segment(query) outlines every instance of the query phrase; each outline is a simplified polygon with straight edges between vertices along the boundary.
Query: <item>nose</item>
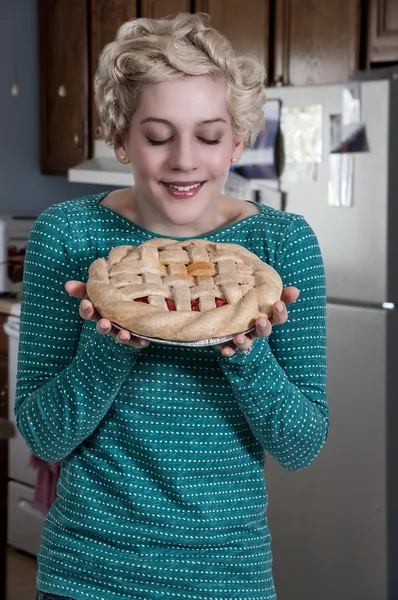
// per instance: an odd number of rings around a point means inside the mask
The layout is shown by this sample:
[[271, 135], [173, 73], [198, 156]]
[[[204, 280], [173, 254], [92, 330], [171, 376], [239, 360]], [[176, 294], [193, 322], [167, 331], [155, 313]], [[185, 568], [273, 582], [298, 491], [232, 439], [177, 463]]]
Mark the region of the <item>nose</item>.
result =
[[168, 164], [171, 169], [186, 172], [193, 171], [197, 169], [199, 165], [199, 157], [197, 148], [195, 147], [195, 143], [189, 140], [180, 139], [174, 141], [170, 148], [170, 152]]

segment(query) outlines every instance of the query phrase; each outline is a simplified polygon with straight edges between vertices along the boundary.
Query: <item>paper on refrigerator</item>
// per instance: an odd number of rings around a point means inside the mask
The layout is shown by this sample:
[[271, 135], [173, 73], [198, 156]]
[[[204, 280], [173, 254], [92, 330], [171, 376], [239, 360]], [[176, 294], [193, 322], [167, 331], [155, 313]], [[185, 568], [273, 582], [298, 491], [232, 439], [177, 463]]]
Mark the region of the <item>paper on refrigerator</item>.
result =
[[330, 206], [348, 208], [353, 206], [353, 197], [354, 159], [354, 155], [349, 153], [345, 153], [343, 154], [330, 154], [329, 159], [329, 172], [328, 195], [328, 203]]

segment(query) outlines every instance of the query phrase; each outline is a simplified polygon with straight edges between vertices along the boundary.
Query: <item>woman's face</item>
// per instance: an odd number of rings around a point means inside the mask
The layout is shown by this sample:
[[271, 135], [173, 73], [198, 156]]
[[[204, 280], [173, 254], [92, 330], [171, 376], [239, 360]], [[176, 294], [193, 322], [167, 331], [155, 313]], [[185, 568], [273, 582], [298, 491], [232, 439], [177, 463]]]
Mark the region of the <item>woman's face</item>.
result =
[[186, 225], [205, 219], [214, 212], [216, 202], [226, 181], [232, 157], [239, 159], [243, 149], [243, 143], [234, 139], [227, 107], [223, 83], [206, 76], [195, 76], [149, 86], [142, 93], [138, 107], [132, 118], [126, 147], [114, 148], [117, 155], [125, 153], [132, 165], [135, 181], [135, 197], [145, 198], [145, 207], [163, 219], [176, 225]]

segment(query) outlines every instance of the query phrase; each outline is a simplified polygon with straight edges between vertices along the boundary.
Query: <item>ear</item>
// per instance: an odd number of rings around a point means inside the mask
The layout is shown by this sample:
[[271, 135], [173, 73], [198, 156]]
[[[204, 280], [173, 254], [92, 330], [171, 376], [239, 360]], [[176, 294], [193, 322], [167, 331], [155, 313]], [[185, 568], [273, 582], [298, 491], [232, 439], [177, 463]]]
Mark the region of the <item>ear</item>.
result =
[[113, 150], [116, 157], [119, 161], [120, 162], [125, 163], [129, 162], [127, 156], [126, 148], [124, 144], [119, 144], [114, 146]]
[[233, 145], [233, 149], [232, 158], [234, 158], [237, 163], [240, 159], [242, 155], [245, 145], [243, 141], [239, 139], [235, 139]]

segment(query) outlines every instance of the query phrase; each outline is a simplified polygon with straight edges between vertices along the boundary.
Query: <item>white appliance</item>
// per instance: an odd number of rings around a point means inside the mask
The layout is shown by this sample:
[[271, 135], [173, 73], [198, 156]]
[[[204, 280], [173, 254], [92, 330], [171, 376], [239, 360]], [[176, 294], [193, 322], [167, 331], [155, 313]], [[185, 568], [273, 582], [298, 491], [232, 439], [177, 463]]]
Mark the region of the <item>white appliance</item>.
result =
[[19, 215], [21, 216], [2, 215], [0, 218], [0, 294], [11, 293], [16, 293], [22, 291], [22, 282], [23, 264], [25, 252], [30, 232], [37, 217]]
[[[20, 433], [16, 429], [16, 436], [10, 440], [9, 449], [8, 500], [8, 544], [18, 549], [33, 555], [37, 555], [40, 546], [41, 536], [45, 516], [33, 507], [33, 503], [36, 480], [36, 471], [29, 466], [30, 452]], [[15, 424], [15, 417], [14, 412], [19, 335], [20, 313], [21, 303], [15, 303], [12, 308], [11, 314], [4, 325], [4, 329], [8, 337], [8, 384], [9, 396], [8, 400], [9, 412], [9, 420]]]
[[[284, 148], [291, 151], [300, 132], [299, 121], [306, 117], [310, 126], [314, 107], [320, 107], [322, 150], [315, 174], [308, 168], [305, 177], [293, 177], [289, 167], [282, 173], [281, 184], [286, 196], [286, 210], [304, 215], [317, 234], [325, 263], [328, 304], [327, 309], [327, 379], [331, 426], [328, 440], [319, 457], [310, 468], [298, 473], [285, 473], [272, 459], [267, 462], [265, 472], [269, 497], [269, 523], [273, 540], [273, 567], [278, 600], [394, 600], [398, 598], [398, 358], [398, 236], [398, 70], [381, 79], [365, 81], [365, 74], [349, 85], [273, 88], [267, 96], [282, 100], [283, 114], [298, 119], [298, 127], [290, 127], [290, 136], [283, 130]], [[334, 129], [345, 112], [347, 93], [351, 88], [360, 102], [352, 116], [363, 125], [357, 129], [363, 142], [353, 147], [345, 137], [339, 154], [331, 154]], [[303, 326], [311, 325], [310, 315], [304, 316]], [[334, 175], [336, 163], [341, 167], [339, 178]], [[303, 128], [305, 142], [309, 125]]]

